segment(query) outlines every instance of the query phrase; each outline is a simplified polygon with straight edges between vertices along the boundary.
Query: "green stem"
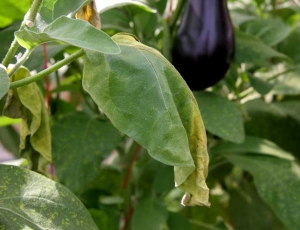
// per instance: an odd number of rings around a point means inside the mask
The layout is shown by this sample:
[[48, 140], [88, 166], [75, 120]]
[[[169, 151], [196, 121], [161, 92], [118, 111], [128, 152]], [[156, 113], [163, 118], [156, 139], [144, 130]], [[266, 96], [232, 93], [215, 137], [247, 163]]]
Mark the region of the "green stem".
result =
[[[28, 13], [26, 14], [22, 23], [19, 29], [19, 31], [23, 30], [27, 24], [28, 25], [33, 26], [36, 16], [38, 10], [42, 2], [42, 0], [34, 0], [30, 8]], [[19, 44], [15, 37], [10, 48], [6, 54], [2, 62], [2, 64], [6, 67], [7, 67], [17, 51], [20, 45]], [[32, 23], [29, 23], [30, 22]]]
[[178, 2], [175, 10], [172, 14], [170, 21], [170, 31], [173, 35], [174, 29], [175, 31], [177, 21], [180, 16], [182, 10], [186, 2], [185, 0], [178, 0]]
[[[25, 16], [25, 20], [32, 22], [34, 24], [37, 13], [43, 0], [34, 0], [29, 10], [29, 13]], [[32, 24], [31, 28], [33, 26]]]
[[18, 70], [21, 67], [28, 58], [32, 52], [34, 50], [32, 49], [28, 49], [23, 55], [17, 62], [14, 66], [10, 71], [8, 74], [9, 77], [11, 77], [17, 69]]
[[25, 78], [21, 80], [14, 82], [11, 83], [10, 86], [11, 89], [17, 88], [28, 84], [39, 80], [43, 78], [53, 72], [75, 60], [85, 54], [83, 50], [80, 50], [75, 53], [64, 59], [56, 63], [50, 67], [30, 77]]

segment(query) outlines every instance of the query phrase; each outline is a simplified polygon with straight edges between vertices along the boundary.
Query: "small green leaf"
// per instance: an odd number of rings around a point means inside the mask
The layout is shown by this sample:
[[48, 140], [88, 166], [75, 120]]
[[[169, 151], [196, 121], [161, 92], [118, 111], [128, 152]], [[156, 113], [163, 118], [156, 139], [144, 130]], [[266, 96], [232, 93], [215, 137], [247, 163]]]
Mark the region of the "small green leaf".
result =
[[273, 89], [274, 85], [267, 82], [261, 79], [250, 74], [248, 74], [248, 77], [252, 86], [256, 91], [262, 95], [264, 95], [268, 93]]
[[287, 60], [289, 59], [286, 55], [275, 50], [270, 47], [255, 37], [244, 33], [238, 30], [235, 30], [236, 47], [235, 54], [235, 60], [238, 64], [245, 63], [253, 63], [259, 65], [264, 65], [270, 58], [274, 57]]
[[59, 181], [66, 186], [72, 191], [77, 194], [84, 189], [86, 185], [95, 179], [99, 173], [101, 163], [106, 156], [116, 147], [121, 140], [121, 136], [117, 130], [107, 121], [100, 121], [96, 119], [92, 119], [82, 113], [74, 113], [64, 117], [55, 123], [52, 129], [53, 141], [53, 161]]
[[299, 197], [300, 191], [300, 167], [295, 161], [288, 161], [280, 158], [264, 156], [250, 155], [233, 155], [226, 155], [227, 159], [232, 163], [240, 167], [249, 172], [253, 175], [255, 184], [258, 192], [263, 200], [268, 204], [282, 222], [291, 230], [297, 230], [300, 225], [300, 220], [296, 214], [296, 213], [300, 213], [300, 201]]
[[[13, 90], [10, 90], [8, 96], [6, 104], [3, 113], [3, 115], [13, 118], [22, 118], [22, 121], [20, 129], [20, 156], [28, 159], [29, 163], [29, 168], [33, 170], [45, 173], [45, 166], [52, 160], [51, 151], [51, 136], [48, 112], [45, 106], [44, 99], [36, 83], [32, 83]], [[24, 67], [22, 67], [16, 71], [11, 78], [16, 81], [30, 76], [30, 72]]]
[[107, 34], [102, 31], [97, 29], [86, 21], [77, 19], [73, 19], [63, 16], [48, 25], [41, 33], [36, 33], [28, 30], [18, 31], [15, 34], [18, 41], [22, 46], [28, 49], [31, 49], [43, 43], [52, 41], [56, 40], [70, 44], [78, 47], [87, 50], [110, 54], [116, 54], [120, 52], [119, 47], [115, 43]]
[[147, 198], [140, 201], [135, 208], [134, 211], [132, 218], [131, 224], [132, 230], [155, 230], [162, 229], [163, 226], [166, 222], [168, 215], [168, 213], [165, 206], [164, 206], [162, 201], [156, 199], [148, 198]]
[[9, 84], [10, 84], [8, 75], [5, 68], [0, 65], [0, 84], [1, 82], [0, 87], [0, 99], [8, 92], [9, 88]]
[[274, 143], [268, 140], [257, 137], [251, 136], [246, 136], [245, 141], [241, 144], [226, 143], [226, 142], [221, 143], [211, 149], [211, 152], [215, 154], [224, 153], [222, 154], [231, 153], [251, 153], [264, 154], [278, 157], [283, 159], [290, 160], [294, 160], [295, 158], [291, 154], [286, 151], [282, 149]]
[[[188, 193], [183, 201], [186, 205], [208, 205], [208, 189], [205, 183], [207, 172], [208, 159], [206, 145], [206, 134], [198, 107], [193, 95], [177, 71], [159, 52], [136, 41], [132, 36], [122, 34], [112, 37], [123, 50], [117, 55], [104, 55], [94, 52], [87, 52], [84, 69], [83, 86], [97, 104], [111, 120], [115, 127], [132, 138], [148, 150], [149, 154], [155, 159], [169, 165], [175, 166], [175, 184]], [[188, 194], [193, 194], [190, 199]]]
[[43, 0], [40, 8], [38, 12], [38, 15], [35, 22], [35, 27], [31, 29], [34, 30], [38, 32], [41, 32], [46, 26], [54, 21], [61, 16], [65, 16], [74, 14], [84, 5], [90, 1], [88, 0], [62, 0], [64, 1], [56, 0]]
[[218, 95], [210, 92], [193, 92], [196, 99], [203, 118], [204, 124], [207, 131], [226, 140], [228, 140], [237, 143], [241, 143], [244, 141], [245, 135], [243, 121], [241, 113], [235, 104], [229, 100]]
[[70, 191], [63, 186], [43, 176], [23, 168], [12, 166], [0, 165], [0, 189], [0, 228], [9, 230], [20, 229], [46, 229], [69, 230], [81, 229], [82, 230], [96, 230], [97, 228], [94, 224], [92, 218], [83, 205]]

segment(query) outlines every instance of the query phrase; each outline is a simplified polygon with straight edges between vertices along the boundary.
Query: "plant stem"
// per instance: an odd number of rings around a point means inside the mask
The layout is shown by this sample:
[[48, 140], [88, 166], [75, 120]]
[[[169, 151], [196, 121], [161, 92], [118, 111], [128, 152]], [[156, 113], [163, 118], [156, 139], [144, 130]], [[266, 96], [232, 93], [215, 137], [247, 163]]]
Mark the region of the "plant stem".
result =
[[84, 51], [81, 49], [68, 57], [56, 63], [50, 67], [30, 77], [25, 78], [21, 80], [14, 82], [13, 81], [10, 85], [10, 89], [12, 89], [20, 87], [28, 84], [39, 80], [43, 78], [53, 72], [75, 60], [83, 55], [84, 55]]
[[29, 21], [33, 23], [34, 23], [37, 13], [43, 0], [34, 0], [29, 10], [29, 13], [25, 16], [25, 20]]
[[[36, 16], [38, 10], [42, 2], [42, 0], [34, 0], [29, 10], [29, 11], [25, 16], [21, 25], [19, 29], [19, 31], [23, 30], [25, 27], [25, 26], [29, 24], [28, 22], [31, 22], [33, 27]], [[20, 45], [19, 44], [15, 37], [14, 39], [9, 50], [8, 51], [3, 60], [2, 63], [5, 67], [7, 67], [14, 56]]]
[[177, 21], [180, 16], [182, 10], [186, 2], [185, 0], [178, 0], [178, 2], [175, 10], [172, 14], [172, 15], [170, 19], [170, 31], [173, 35], [174, 29], [175, 31]]
[[10, 71], [8, 74], [9, 77], [11, 77], [17, 69], [18, 70], [21, 67], [28, 58], [32, 52], [34, 50], [32, 49], [28, 49], [23, 55], [17, 62], [14, 66]]

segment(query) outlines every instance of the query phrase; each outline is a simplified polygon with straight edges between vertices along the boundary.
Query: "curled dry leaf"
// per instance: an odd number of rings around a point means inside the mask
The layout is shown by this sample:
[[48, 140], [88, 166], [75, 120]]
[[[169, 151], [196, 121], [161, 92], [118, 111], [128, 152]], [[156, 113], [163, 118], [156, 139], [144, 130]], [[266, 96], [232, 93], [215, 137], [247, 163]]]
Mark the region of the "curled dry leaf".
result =
[[[45, 173], [45, 167], [51, 160], [51, 137], [48, 113], [44, 103], [44, 99], [36, 83], [32, 83], [9, 91], [5, 107], [4, 108], [3, 115], [13, 118], [22, 118], [22, 122], [20, 128], [20, 156], [28, 159], [30, 169], [37, 172]], [[12, 81], [16, 81], [30, 76], [30, 72], [24, 67], [22, 67], [14, 73], [12, 77]]]

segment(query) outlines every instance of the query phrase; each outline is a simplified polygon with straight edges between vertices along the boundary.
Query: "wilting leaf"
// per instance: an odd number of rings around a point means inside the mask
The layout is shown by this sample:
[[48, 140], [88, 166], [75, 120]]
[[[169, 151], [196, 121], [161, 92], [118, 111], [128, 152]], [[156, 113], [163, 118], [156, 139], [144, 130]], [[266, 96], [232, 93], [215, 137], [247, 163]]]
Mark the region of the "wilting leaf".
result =
[[241, 113], [237, 106], [231, 101], [216, 94], [209, 92], [194, 92], [194, 95], [198, 103], [203, 119], [205, 127], [207, 131], [226, 140], [228, 140], [237, 143], [243, 143], [245, 136], [243, 120]]
[[59, 181], [66, 186], [73, 192], [78, 193], [89, 183], [95, 179], [99, 173], [101, 163], [106, 156], [116, 147], [121, 140], [121, 134], [107, 121], [100, 121], [94, 118], [93, 119], [82, 113], [75, 113], [64, 117], [55, 123], [52, 129], [53, 138], [53, 160]]
[[73, 230], [77, 229], [88, 230], [96, 230], [97, 228], [88, 212], [80, 201], [67, 189], [63, 186], [43, 176], [23, 168], [12, 166], [0, 165], [0, 189], [0, 229], [14, 230], [17, 229], [50, 229]]
[[[7, 102], [3, 111], [3, 115], [13, 118], [22, 118], [22, 122], [20, 128], [20, 156], [28, 159], [30, 168], [35, 171], [43, 172], [47, 163], [51, 161], [51, 137], [48, 114], [47, 110], [44, 104], [44, 99], [36, 83], [32, 83], [9, 91]], [[26, 68], [22, 67], [14, 73], [12, 77], [13, 81], [16, 81], [30, 76], [29, 72]]]
[[7, 73], [5, 69], [1, 67], [1, 64], [0, 66], [0, 84], [1, 82], [0, 87], [0, 99], [8, 92], [9, 88], [9, 78]]
[[271, 208], [280, 220], [285, 224], [288, 229], [297, 230], [300, 224], [300, 220], [296, 214], [300, 212], [300, 201], [299, 197], [300, 191], [300, 167], [296, 162], [274, 157], [251, 155], [238, 155], [226, 155], [227, 159], [232, 163], [239, 166], [253, 175], [255, 184], [258, 192], [261, 197]]
[[63, 16], [62, 16], [46, 27], [41, 33], [37, 33], [26, 30], [16, 32], [15, 35], [19, 43], [24, 47], [28, 49], [31, 49], [43, 43], [55, 40], [61, 41], [84, 49], [105, 53], [113, 54], [121, 52], [119, 48], [115, 43], [107, 34], [102, 31], [97, 29], [91, 25], [86, 21], [81, 20], [77, 19], [73, 19]]
[[83, 84], [84, 89], [91, 94], [92, 98], [111, 120], [115, 127], [127, 135], [131, 137], [148, 150], [149, 154], [157, 160], [169, 165], [175, 166], [175, 184], [187, 192], [183, 203], [187, 205], [208, 205], [208, 189], [205, 183], [208, 161], [205, 130], [198, 107], [197, 103], [188, 87], [173, 66], [157, 51], [138, 42], [131, 36], [122, 34], [112, 37], [121, 48], [121, 54], [115, 55], [104, 55], [94, 52], [87, 52], [85, 62]]

